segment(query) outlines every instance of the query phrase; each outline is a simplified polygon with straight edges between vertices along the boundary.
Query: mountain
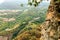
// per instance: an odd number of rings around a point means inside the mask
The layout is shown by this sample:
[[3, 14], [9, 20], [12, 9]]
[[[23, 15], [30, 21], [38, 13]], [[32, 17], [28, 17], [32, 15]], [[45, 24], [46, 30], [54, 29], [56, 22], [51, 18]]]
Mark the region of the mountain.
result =
[[[6, 1], [1, 4], [0, 5], [0, 9], [26, 9], [27, 7], [27, 0], [4, 0]], [[41, 4], [41, 7], [44, 6], [50, 5], [48, 4], [50, 3], [43, 2], [39, 5], [39, 9]], [[24, 6], [25, 7], [21, 7], [20, 4], [22, 4], [23, 2]]]
[[21, 6], [18, 5], [20, 4], [15, 1], [5, 1], [4, 3], [0, 4], [0, 9], [17, 9]]

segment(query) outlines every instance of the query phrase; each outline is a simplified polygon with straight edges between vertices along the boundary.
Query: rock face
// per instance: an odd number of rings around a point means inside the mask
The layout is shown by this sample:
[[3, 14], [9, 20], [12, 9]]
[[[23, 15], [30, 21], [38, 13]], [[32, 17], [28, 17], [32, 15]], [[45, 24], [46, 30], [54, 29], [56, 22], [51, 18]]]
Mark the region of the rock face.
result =
[[58, 0], [51, 0], [50, 6], [49, 6], [47, 15], [46, 20], [42, 25], [41, 27], [43, 28], [40, 30], [44, 31], [43, 30], [45, 31], [44, 34], [42, 32], [44, 40], [60, 40], [60, 1]]
[[[49, 8], [48, 8], [48, 12], [47, 12], [46, 21], [40, 25], [40, 29], [39, 29], [40, 31], [39, 32], [41, 33], [41, 36], [39, 37], [39, 40], [60, 40], [60, 1], [59, 0], [51, 0], [51, 2]], [[21, 40], [23, 39], [25, 36], [20, 36], [16, 38], [16, 40], [19, 40], [19, 38], [21, 38]], [[35, 38], [33, 40], [35, 39], [35, 40], [38, 40], [38, 39]], [[28, 36], [28, 37], [31, 37], [31, 36]], [[28, 35], [29, 33], [27, 33]], [[24, 34], [27, 35], [25, 34], [26, 32]], [[20, 37], [23, 37], [23, 38]], [[31, 32], [32, 33], [32, 32]], [[37, 33], [37, 32], [36, 33]], [[26, 36], [27, 37], [27, 36]], [[30, 40], [30, 39], [29, 39]], [[32, 39], [31, 39], [32, 40]]]

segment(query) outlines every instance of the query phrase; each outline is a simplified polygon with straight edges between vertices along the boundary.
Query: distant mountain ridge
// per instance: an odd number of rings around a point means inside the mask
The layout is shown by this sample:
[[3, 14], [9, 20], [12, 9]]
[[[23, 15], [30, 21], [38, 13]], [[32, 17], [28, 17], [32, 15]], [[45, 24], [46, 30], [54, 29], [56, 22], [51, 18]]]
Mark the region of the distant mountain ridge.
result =
[[1, 4], [0, 5], [0, 9], [18, 9], [19, 8], [19, 4], [15, 2], [5, 2]]
[[[27, 7], [26, 1], [25, 2], [24, 4], [23, 2], [25, 1], [21, 0], [23, 1], [17, 0], [19, 1], [15, 0], [6, 0], [4, 3], [0, 4], [0, 9], [23, 9], [26, 7]], [[40, 6], [46, 6], [50, 4], [48, 3], [42, 3], [38, 6], [42, 5]], [[24, 7], [22, 8], [20, 5], [22, 2], [24, 5]], [[25, 5], [26, 5], [26, 6], [25, 6]]]

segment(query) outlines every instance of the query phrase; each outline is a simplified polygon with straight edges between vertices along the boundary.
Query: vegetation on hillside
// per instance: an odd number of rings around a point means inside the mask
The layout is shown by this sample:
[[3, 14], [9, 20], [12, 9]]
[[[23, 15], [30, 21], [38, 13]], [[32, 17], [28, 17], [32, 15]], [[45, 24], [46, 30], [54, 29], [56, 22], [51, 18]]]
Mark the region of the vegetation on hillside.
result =
[[[47, 8], [45, 7], [41, 9], [42, 8], [35, 7], [37, 8], [33, 7], [35, 8], [31, 7], [29, 10], [29, 8], [21, 11], [15, 12], [2, 12], [2, 14], [0, 13], [1, 14], [0, 19], [1, 17], [0, 22], [0, 35], [11, 35], [12, 33], [12, 39], [14, 39], [19, 35], [25, 31], [26, 31], [28, 32], [31, 28], [32, 30], [31, 29], [31, 33], [34, 33], [35, 31], [34, 30], [36, 30], [36, 27], [40, 24], [45, 21], [46, 14], [45, 14], [47, 10]], [[32, 8], [34, 9], [31, 9]], [[43, 11], [45, 12], [42, 12]], [[39, 32], [39, 31], [38, 30], [38, 32]], [[37, 33], [37, 35], [38, 35], [38, 34]], [[27, 30], [28, 30], [28, 31], [27, 31]], [[33, 32], [32, 31], [33, 30]]]

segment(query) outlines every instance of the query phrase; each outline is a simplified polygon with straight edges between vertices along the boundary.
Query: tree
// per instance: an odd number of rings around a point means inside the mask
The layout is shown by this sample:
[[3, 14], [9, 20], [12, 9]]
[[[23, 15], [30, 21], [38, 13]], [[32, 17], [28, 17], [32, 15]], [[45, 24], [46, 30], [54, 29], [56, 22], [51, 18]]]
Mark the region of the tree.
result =
[[22, 7], [25, 5], [21, 4], [19, 5]]
[[39, 5], [38, 4], [42, 1], [44, 0], [28, 0], [28, 4], [30, 5], [34, 5], [35, 7]]

